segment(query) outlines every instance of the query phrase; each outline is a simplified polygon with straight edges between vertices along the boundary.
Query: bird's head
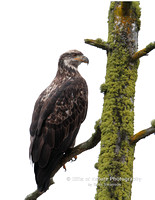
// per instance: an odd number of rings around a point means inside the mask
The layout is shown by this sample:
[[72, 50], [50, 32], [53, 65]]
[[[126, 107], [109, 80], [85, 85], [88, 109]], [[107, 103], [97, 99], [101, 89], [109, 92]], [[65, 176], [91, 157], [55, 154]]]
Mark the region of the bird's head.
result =
[[59, 60], [58, 67], [62, 69], [63, 71], [63, 69], [67, 69], [77, 71], [78, 66], [83, 62], [88, 64], [89, 62], [88, 58], [83, 55], [84, 54], [77, 50], [71, 50], [69, 51], [68, 51], [65, 53], [61, 55]]

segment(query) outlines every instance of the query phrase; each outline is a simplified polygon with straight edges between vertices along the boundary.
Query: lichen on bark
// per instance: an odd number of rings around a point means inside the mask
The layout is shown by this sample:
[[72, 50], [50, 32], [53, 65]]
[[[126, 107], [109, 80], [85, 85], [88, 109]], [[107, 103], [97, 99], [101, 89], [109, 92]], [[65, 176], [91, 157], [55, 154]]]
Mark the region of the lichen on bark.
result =
[[104, 86], [106, 85], [106, 92], [104, 92], [104, 102], [101, 126], [100, 125], [101, 133], [101, 149], [99, 157], [98, 166], [99, 171], [98, 176], [98, 183], [97, 187], [96, 200], [131, 200], [131, 190], [133, 174], [134, 146], [130, 144], [130, 138], [133, 134], [134, 128], [134, 107], [135, 85], [137, 78], [137, 71], [139, 63], [138, 59], [134, 62], [131, 58], [133, 54], [137, 51], [138, 41], [138, 32], [140, 28], [140, 11], [138, 2], [116, 2], [111, 2], [109, 13], [109, 22], [108, 20], [109, 28], [108, 43], [110, 47], [107, 53], [108, 60], [107, 61], [106, 74]]

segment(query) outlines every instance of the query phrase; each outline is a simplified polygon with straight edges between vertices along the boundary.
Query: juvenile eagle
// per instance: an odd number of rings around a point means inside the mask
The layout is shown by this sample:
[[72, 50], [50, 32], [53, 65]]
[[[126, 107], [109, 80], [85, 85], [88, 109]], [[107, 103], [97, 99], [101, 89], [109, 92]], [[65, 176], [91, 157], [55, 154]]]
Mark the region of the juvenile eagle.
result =
[[87, 63], [89, 62], [88, 58], [83, 55], [80, 51], [75, 50], [71, 50], [63, 54], [60, 58], [58, 64], [58, 70], [56, 75], [54, 79], [50, 85], [41, 93], [35, 104], [30, 129], [31, 140], [30, 149], [30, 156], [34, 165], [35, 177], [39, 192], [45, 192], [49, 186], [50, 176], [52, 172], [60, 161], [65, 153], [74, 146], [76, 137], [82, 123], [85, 119], [87, 111], [88, 99], [88, 91], [86, 82], [83, 78], [78, 71], [78, 67], [82, 62]]

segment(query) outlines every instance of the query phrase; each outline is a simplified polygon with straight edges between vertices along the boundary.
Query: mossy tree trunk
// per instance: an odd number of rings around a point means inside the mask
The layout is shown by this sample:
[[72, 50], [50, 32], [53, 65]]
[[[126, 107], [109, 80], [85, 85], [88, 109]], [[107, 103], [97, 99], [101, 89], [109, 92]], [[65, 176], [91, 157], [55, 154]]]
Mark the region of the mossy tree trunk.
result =
[[133, 173], [134, 145], [130, 143], [130, 139], [134, 131], [134, 107], [135, 85], [137, 78], [137, 71], [139, 63], [138, 60], [133, 60], [132, 57], [137, 50], [138, 44], [138, 32], [140, 28], [140, 10], [138, 2], [111, 2], [109, 13], [109, 30], [108, 41], [104, 42], [100, 39], [93, 41], [89, 40], [85, 40], [86, 43], [99, 47], [103, 49], [107, 50], [107, 64], [105, 82], [101, 87], [101, 91], [104, 92], [104, 100], [103, 111], [101, 119], [101, 147], [98, 164], [98, 183], [97, 187], [96, 200], [131, 200], [131, 192]]
[[130, 138], [133, 134], [134, 126], [134, 107], [135, 85], [137, 77], [138, 61], [133, 61], [132, 56], [137, 50], [138, 33], [140, 26], [139, 18], [140, 14], [139, 8], [137, 3], [125, 2], [124, 3], [118, 2], [112, 2], [109, 13], [109, 33], [108, 42], [111, 48], [108, 52], [107, 68], [105, 82], [102, 88], [106, 88], [104, 95], [104, 101], [101, 130], [102, 134], [101, 139], [101, 150], [99, 158], [99, 167], [98, 182], [96, 198], [98, 200], [111, 200], [109, 199], [118, 200], [127, 200], [131, 199], [131, 190], [133, 174], [134, 146], [130, 144]]

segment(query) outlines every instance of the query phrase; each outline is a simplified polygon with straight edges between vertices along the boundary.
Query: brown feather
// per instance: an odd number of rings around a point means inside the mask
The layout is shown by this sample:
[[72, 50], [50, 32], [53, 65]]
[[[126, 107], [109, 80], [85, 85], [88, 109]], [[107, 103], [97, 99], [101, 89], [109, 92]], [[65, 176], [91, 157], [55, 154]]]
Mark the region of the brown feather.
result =
[[55, 146], [55, 132], [54, 128], [49, 128], [47, 134], [46, 141], [52, 150]]
[[33, 144], [32, 151], [32, 161], [34, 162], [38, 162], [39, 158], [40, 158], [40, 154], [44, 143], [44, 140], [42, 136], [38, 136], [40, 137], [35, 137]]
[[46, 143], [45, 143], [42, 149], [38, 163], [39, 167], [43, 168], [48, 164], [51, 152], [51, 150], [50, 146]]

